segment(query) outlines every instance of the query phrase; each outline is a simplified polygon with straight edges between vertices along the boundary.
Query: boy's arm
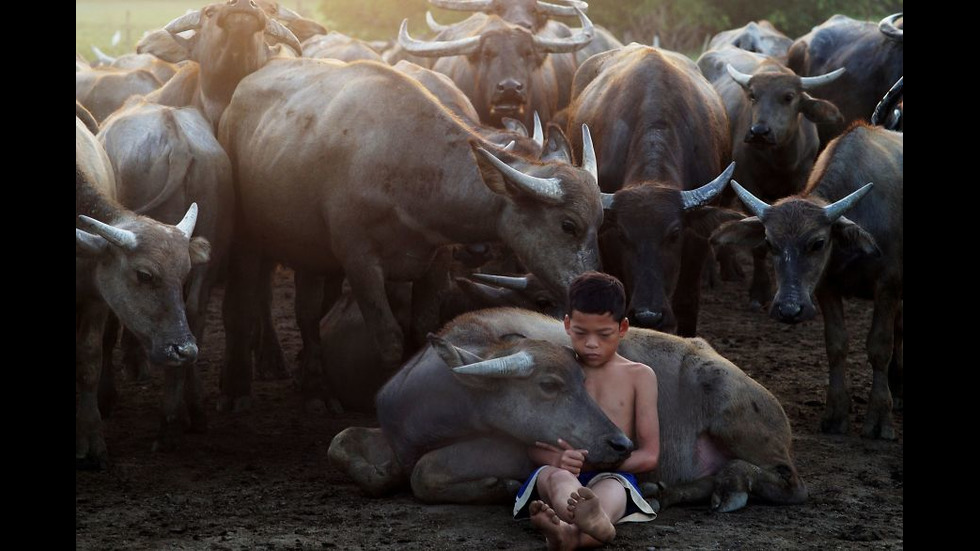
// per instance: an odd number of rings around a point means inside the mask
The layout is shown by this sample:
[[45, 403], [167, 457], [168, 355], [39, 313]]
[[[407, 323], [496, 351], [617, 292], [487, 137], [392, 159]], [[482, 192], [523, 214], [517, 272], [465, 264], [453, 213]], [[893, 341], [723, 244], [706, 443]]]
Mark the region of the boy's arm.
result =
[[637, 447], [632, 453], [617, 469], [621, 471], [636, 473], [651, 471], [658, 468], [660, 449], [658, 405], [658, 384], [656, 375], [651, 368], [644, 366], [646, 368], [637, 371], [634, 379], [635, 387], [634, 415]]
[[564, 469], [576, 475], [580, 473], [588, 451], [584, 449], [576, 449], [559, 437], [558, 442], [560, 448], [543, 442], [536, 442], [536, 445], [528, 449], [528, 454], [532, 461], [537, 465], [548, 465]]

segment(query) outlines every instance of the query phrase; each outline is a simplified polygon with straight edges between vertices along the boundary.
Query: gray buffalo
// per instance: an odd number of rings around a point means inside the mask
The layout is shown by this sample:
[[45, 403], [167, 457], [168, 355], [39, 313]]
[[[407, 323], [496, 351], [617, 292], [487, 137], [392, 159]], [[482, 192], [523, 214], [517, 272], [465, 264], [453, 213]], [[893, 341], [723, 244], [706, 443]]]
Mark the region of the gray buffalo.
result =
[[[560, 437], [589, 450], [590, 462], [615, 463], [630, 452], [623, 435], [613, 432], [584, 389], [582, 372], [568, 348], [569, 341], [560, 320], [517, 309], [493, 309], [464, 314], [444, 328], [384, 386], [377, 399], [380, 429], [349, 428], [335, 436], [328, 451], [331, 462], [349, 474], [365, 492], [379, 496], [409, 484], [415, 496], [425, 501], [464, 503], [497, 502], [511, 500], [520, 482], [534, 469], [526, 449], [536, 441], [553, 441]], [[722, 512], [744, 507], [750, 495], [777, 503], [801, 503], [809, 493], [793, 465], [791, 427], [778, 399], [700, 339], [687, 339], [635, 327], [627, 334], [618, 351], [627, 358], [652, 366], [658, 379], [661, 450], [659, 469], [647, 477], [643, 488], [663, 506], [711, 499], [712, 507]]]
[[893, 404], [901, 404], [903, 369], [903, 134], [861, 124], [831, 142], [818, 159], [804, 192], [770, 205], [733, 183], [743, 202], [755, 216], [724, 226], [713, 236], [714, 243], [765, 245], [772, 253], [779, 286], [770, 309], [770, 317], [785, 323], [796, 323], [815, 318], [817, 311], [812, 300], [815, 295], [822, 312], [830, 374], [822, 428], [825, 432], [846, 433], [849, 428], [850, 397], [846, 381], [847, 332], [844, 323], [842, 298], [851, 297], [874, 300], [874, 315], [867, 341], [868, 359], [874, 373], [863, 432], [866, 437], [896, 439], [891, 413]]

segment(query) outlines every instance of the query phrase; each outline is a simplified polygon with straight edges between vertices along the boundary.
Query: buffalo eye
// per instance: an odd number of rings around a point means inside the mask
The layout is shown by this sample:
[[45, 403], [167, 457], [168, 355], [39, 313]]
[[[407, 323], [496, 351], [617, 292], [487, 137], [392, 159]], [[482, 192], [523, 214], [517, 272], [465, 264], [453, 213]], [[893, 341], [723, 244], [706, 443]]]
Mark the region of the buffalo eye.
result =
[[152, 282], [154, 278], [152, 274], [144, 270], [137, 270], [137, 278], [140, 283], [148, 284]]
[[562, 221], [562, 230], [566, 233], [574, 237], [576, 234], [576, 225], [570, 220], [566, 219]]
[[562, 386], [561, 381], [555, 378], [547, 378], [539, 382], [539, 387], [544, 393], [548, 395], [552, 395], [556, 394], [561, 390]]
[[672, 245], [677, 243], [681, 234], [680, 228], [674, 228], [667, 233], [664, 240], [665, 244]]
[[209, 18], [213, 16], [215, 12], [215, 8], [208, 6], [204, 11], [204, 15]]
[[784, 97], [784, 101], [787, 103], [791, 103], [796, 97], [795, 93], [789, 92]]
[[814, 253], [820, 252], [824, 248], [825, 244], [825, 240], [821, 238], [813, 241], [809, 246], [809, 252]]
[[748, 92], [748, 98], [750, 102], [754, 103], [757, 101], [757, 97], [756, 96], [752, 91]]

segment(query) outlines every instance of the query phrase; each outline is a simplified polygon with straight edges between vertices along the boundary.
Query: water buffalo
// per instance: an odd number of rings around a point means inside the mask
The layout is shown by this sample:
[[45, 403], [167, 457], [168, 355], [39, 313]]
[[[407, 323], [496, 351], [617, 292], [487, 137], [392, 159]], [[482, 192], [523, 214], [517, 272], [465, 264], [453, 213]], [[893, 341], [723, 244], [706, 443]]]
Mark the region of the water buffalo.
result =
[[845, 68], [846, 72], [835, 85], [816, 90], [814, 96], [833, 102], [844, 116], [841, 123], [819, 125], [819, 133], [822, 147], [845, 130], [852, 121], [869, 119], [879, 101], [903, 74], [903, 29], [897, 25], [903, 18], [901, 12], [884, 18], [878, 24], [868, 21], [858, 21], [842, 15], [836, 15], [795, 41], [789, 52], [788, 67], [801, 76], [822, 75], [838, 68]]
[[849, 297], [874, 299], [874, 315], [867, 343], [869, 361], [874, 375], [863, 432], [866, 437], [896, 439], [891, 413], [893, 402], [901, 403], [903, 363], [903, 134], [860, 123], [830, 143], [818, 159], [804, 193], [781, 200], [770, 206], [733, 182], [741, 199], [755, 216], [721, 227], [712, 238], [715, 243], [756, 245], [764, 241], [772, 252], [779, 286], [770, 309], [770, 317], [785, 323], [796, 323], [812, 319], [817, 314], [811, 297], [816, 296], [823, 316], [830, 373], [826, 407], [820, 427], [826, 432], [847, 433], [849, 425], [850, 398], [845, 375], [848, 338], [843, 319], [842, 298]]
[[[599, 420], [582, 385], [583, 373], [572, 357], [567, 336], [561, 321], [518, 309], [493, 309], [464, 314], [448, 325], [383, 387], [377, 399], [380, 429], [349, 428], [334, 437], [329, 450], [330, 461], [349, 474], [365, 492], [380, 495], [410, 483], [415, 496], [425, 501], [466, 503], [507, 501], [533, 467], [526, 448], [535, 441], [553, 441], [560, 435], [575, 446], [589, 449], [590, 461], [615, 463], [619, 445]], [[730, 512], [745, 505], [750, 495], [778, 503], [800, 503], [808, 497], [806, 487], [796, 471], [792, 455], [792, 436], [787, 416], [774, 396], [700, 339], [686, 339], [650, 330], [631, 328], [618, 350], [625, 357], [651, 366], [657, 374], [661, 439], [659, 468], [648, 476], [644, 488], [654, 494], [662, 507], [710, 499], [714, 509]]]
[[[730, 47], [705, 52], [698, 61], [699, 68], [721, 96], [728, 114], [733, 148], [732, 156], [737, 165], [734, 177], [755, 195], [769, 202], [797, 193], [803, 189], [819, 150], [818, 124], [838, 123], [842, 120], [841, 114], [831, 102], [812, 98], [808, 93], [835, 82], [846, 72], [842, 68], [823, 76], [799, 77], [774, 58]], [[765, 262], [766, 249], [762, 247], [753, 252], [755, 266], [749, 297], [755, 304], [762, 305], [771, 295], [771, 286], [768, 269]]]
[[149, 94], [161, 87], [161, 82], [150, 72], [142, 69], [128, 70], [109, 67], [102, 67], [76, 72], [76, 100], [82, 104], [96, 119], [100, 123], [124, 104], [130, 97]]
[[720, 49], [726, 46], [732, 46], [743, 50], [762, 54], [785, 60], [789, 49], [792, 45], [793, 41], [777, 29], [768, 20], [762, 20], [758, 22], [752, 21], [739, 28], [723, 31], [715, 35], [709, 42], [708, 49], [713, 50]]
[[[389, 67], [372, 62], [344, 63], [298, 59], [275, 61], [242, 81], [221, 123], [219, 139], [232, 158], [239, 198], [241, 235], [248, 243], [226, 291], [227, 368], [222, 391], [232, 401], [249, 395], [250, 377], [247, 338], [256, 309], [251, 300], [259, 291], [257, 258], [244, 253], [261, 253], [307, 272], [327, 277], [331, 303], [346, 275], [387, 367], [401, 364], [403, 334], [385, 297], [385, 280], [414, 280], [424, 274], [437, 247], [452, 243], [505, 241], [550, 290], [563, 297], [567, 284], [578, 274], [598, 265], [596, 237], [602, 214], [595, 174], [594, 156], [585, 155], [582, 169], [560, 162], [542, 162], [511, 155], [482, 140], [414, 80]], [[308, 299], [297, 300], [303, 343], [318, 342], [317, 328], [324, 302], [323, 285], [317, 285]], [[396, 104], [399, 112], [386, 111]]]
[[594, 33], [591, 21], [579, 10], [582, 28], [571, 36], [561, 38], [536, 34], [493, 15], [469, 18], [465, 26], [455, 29], [451, 39], [445, 38], [430, 42], [414, 40], [407, 33], [407, 20], [403, 21], [399, 35], [399, 42], [409, 53], [418, 56], [439, 58], [431, 68], [450, 77], [470, 99], [480, 115], [481, 122], [500, 127], [502, 117], [516, 118], [531, 127], [532, 112], [537, 111], [545, 123], [569, 102], [568, 89], [577, 65], [573, 57], [548, 54], [569, 53], [582, 48], [592, 40]]
[[[635, 44], [591, 57], [575, 75], [576, 96], [567, 111], [569, 128], [588, 123], [596, 138], [598, 158], [602, 160], [598, 176], [606, 210], [600, 240], [604, 269], [622, 279], [628, 294], [628, 317], [633, 325], [695, 336], [700, 295], [700, 272], [709, 249], [706, 237], [722, 222], [736, 214], [704, 205], [727, 184], [731, 171], [718, 176], [729, 162], [731, 151], [726, 112], [717, 93], [688, 58], [676, 53]], [[582, 143], [573, 135], [574, 148], [579, 151]]]
[[335, 59], [345, 61], [368, 60], [383, 62], [381, 56], [364, 41], [345, 35], [335, 31], [313, 36], [302, 43], [303, 57]]
[[205, 239], [192, 236], [197, 216], [197, 206], [193, 204], [175, 227], [133, 213], [116, 203], [114, 176], [106, 154], [96, 139], [80, 120], [76, 117], [76, 387], [78, 393], [76, 411], [76, 466], [104, 468], [108, 460], [97, 396], [102, 365], [104, 325], [110, 311], [131, 331], [145, 348], [154, 363], [178, 369], [185, 369], [196, 360], [198, 349], [185, 317], [182, 287], [192, 265], [207, 262], [209, 246]]

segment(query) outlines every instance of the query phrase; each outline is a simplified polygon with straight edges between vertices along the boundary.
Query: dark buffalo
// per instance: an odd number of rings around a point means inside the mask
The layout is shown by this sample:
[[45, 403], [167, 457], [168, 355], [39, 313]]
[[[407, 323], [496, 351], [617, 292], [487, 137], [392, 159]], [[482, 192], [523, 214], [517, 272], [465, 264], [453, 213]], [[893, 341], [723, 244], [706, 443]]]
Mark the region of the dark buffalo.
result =
[[775, 57], [784, 60], [794, 41], [777, 29], [768, 20], [762, 20], [758, 22], [752, 21], [741, 27], [720, 32], [713, 37], [708, 46], [708, 50], [717, 50], [729, 45], [739, 49]]
[[495, 16], [471, 17], [463, 28], [454, 30], [456, 38], [429, 42], [414, 40], [407, 33], [407, 20], [403, 21], [398, 42], [409, 52], [418, 56], [439, 58], [431, 68], [450, 77], [472, 102], [484, 124], [502, 126], [502, 117], [516, 118], [529, 127], [535, 110], [546, 123], [569, 102], [568, 89], [576, 68], [574, 57], [553, 54], [574, 52], [588, 44], [594, 35], [592, 24], [583, 12], [578, 11], [583, 27], [570, 37], [559, 38], [537, 34]]
[[[567, 363], [569, 339], [560, 320], [517, 309], [494, 309], [465, 314], [448, 325], [385, 386], [378, 396], [379, 429], [349, 428], [335, 437], [328, 452], [332, 462], [350, 475], [363, 490], [379, 496], [409, 482], [416, 497], [425, 501], [473, 503], [507, 501], [533, 467], [527, 455], [527, 445], [561, 437], [589, 450], [589, 460], [600, 464], [616, 459], [618, 445], [599, 421], [582, 386], [581, 367]], [[710, 500], [713, 510], [730, 511], [743, 507], [750, 495], [778, 503], [801, 503], [809, 494], [793, 462], [791, 429], [784, 411], [772, 394], [716, 352], [702, 339], [685, 339], [650, 330], [632, 328], [618, 349], [624, 357], [650, 365], [657, 374], [661, 439], [659, 466], [644, 485], [664, 506]]]
[[819, 126], [821, 144], [825, 145], [856, 120], [868, 121], [878, 102], [903, 74], [903, 29], [897, 25], [903, 14], [896, 14], [885, 18], [878, 24], [868, 21], [859, 21], [837, 14], [796, 41], [790, 49], [788, 66], [800, 76], [821, 75], [843, 67], [847, 71], [835, 85], [815, 91], [814, 96], [833, 102], [843, 114], [843, 122]]
[[[803, 189], [819, 150], [817, 125], [836, 123], [842, 120], [841, 114], [831, 102], [812, 98], [808, 93], [828, 86], [846, 73], [842, 68], [825, 75], [810, 77], [799, 77], [774, 58], [730, 47], [705, 52], [698, 61], [699, 68], [721, 96], [728, 114], [733, 149], [732, 156], [737, 165], [734, 178], [755, 195], [769, 202], [797, 193]], [[765, 261], [766, 248], [753, 251], [755, 268], [750, 289], [750, 299], [761, 306], [771, 295], [771, 282]]]
[[76, 386], [78, 394], [76, 413], [76, 465], [106, 467], [107, 455], [97, 397], [102, 363], [104, 326], [110, 310], [145, 348], [154, 363], [176, 369], [189, 369], [196, 359], [198, 349], [185, 317], [182, 287], [192, 265], [207, 262], [209, 245], [205, 239], [192, 236], [197, 216], [197, 206], [193, 204], [176, 226], [166, 225], [136, 214], [120, 206], [115, 200], [115, 184], [111, 164], [94, 136], [76, 117]]
[[818, 160], [804, 192], [770, 206], [733, 183], [740, 197], [755, 216], [720, 228], [712, 239], [717, 243], [767, 244], [773, 255], [779, 286], [769, 314], [781, 322], [796, 323], [814, 318], [816, 313], [812, 297], [816, 296], [823, 316], [830, 373], [826, 407], [821, 426], [825, 432], [846, 433], [849, 426], [850, 397], [846, 381], [847, 334], [843, 320], [842, 297], [874, 299], [874, 317], [866, 345], [874, 375], [863, 432], [868, 437], [891, 439], [896, 437], [891, 414], [894, 399], [901, 403], [903, 362], [903, 134], [860, 124], [830, 143]]
[[[242, 237], [250, 243], [243, 252], [262, 253], [306, 272], [327, 277], [332, 302], [345, 275], [371, 328], [385, 366], [399, 365], [403, 359], [402, 332], [384, 294], [386, 280], [415, 280], [425, 272], [437, 247], [447, 244], [504, 240], [545, 284], [561, 297], [574, 276], [598, 265], [597, 233], [603, 212], [594, 178], [594, 158], [587, 155], [583, 170], [560, 162], [538, 162], [495, 150], [445, 108], [416, 81], [387, 66], [371, 62], [344, 64], [298, 59], [275, 62], [243, 80], [222, 121], [219, 138], [233, 160], [241, 214]], [[261, 285], [244, 255], [225, 295], [228, 369], [222, 391], [233, 401], [249, 395], [250, 375], [247, 337], [256, 313], [252, 300]], [[323, 285], [317, 285], [306, 300], [297, 300], [304, 342], [318, 342], [317, 328], [323, 302]], [[397, 104], [398, 114], [387, 111]]]
[[[601, 162], [598, 181], [602, 191], [610, 195], [604, 201], [605, 213], [600, 242], [604, 269], [622, 279], [629, 297], [628, 316], [634, 325], [695, 336], [700, 295], [700, 271], [709, 247], [706, 238], [717, 225], [735, 214], [703, 206], [727, 184], [731, 170], [719, 175], [729, 162], [731, 151], [726, 113], [719, 96], [690, 60], [679, 54], [636, 44], [621, 49], [593, 56], [577, 72], [575, 89], [580, 91], [568, 110], [569, 129], [588, 123], [598, 144], [597, 155]], [[574, 136], [576, 150], [582, 145]]]

